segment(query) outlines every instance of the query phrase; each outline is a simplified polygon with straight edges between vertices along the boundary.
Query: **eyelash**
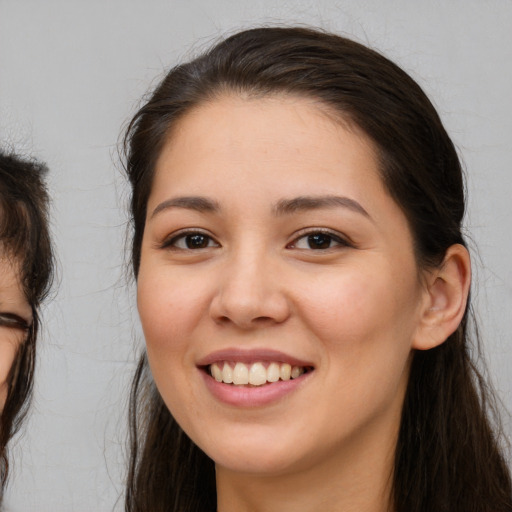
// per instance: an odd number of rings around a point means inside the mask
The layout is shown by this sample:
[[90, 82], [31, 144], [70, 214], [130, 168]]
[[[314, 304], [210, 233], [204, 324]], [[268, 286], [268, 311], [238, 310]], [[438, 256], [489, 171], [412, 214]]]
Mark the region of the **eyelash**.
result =
[[[353, 247], [352, 243], [338, 233], [326, 229], [314, 228], [308, 228], [308, 230], [303, 232], [285, 247], [289, 249], [324, 251], [332, 249], [336, 247]], [[189, 250], [193, 251], [211, 248], [221, 246], [209, 235], [199, 230], [187, 230], [176, 234], [162, 243], [161, 248], [175, 250]], [[324, 238], [323, 242], [329, 244], [329, 247], [319, 247], [315, 248], [311, 247], [312, 238], [319, 235]], [[206, 245], [193, 247], [189, 246], [188, 241], [193, 242], [193, 237], [201, 237], [203, 244], [206, 242]], [[305, 238], [309, 247], [298, 247], [298, 242]], [[180, 247], [178, 243], [182, 241], [185, 246]], [[330, 245], [335, 242], [335, 246]], [[200, 242], [201, 240], [196, 240], [196, 242]]]

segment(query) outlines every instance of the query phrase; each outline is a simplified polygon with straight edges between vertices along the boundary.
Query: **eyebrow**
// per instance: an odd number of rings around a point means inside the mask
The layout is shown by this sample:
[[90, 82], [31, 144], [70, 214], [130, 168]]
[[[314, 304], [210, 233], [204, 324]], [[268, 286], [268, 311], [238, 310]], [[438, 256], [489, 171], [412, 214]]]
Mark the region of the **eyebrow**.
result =
[[294, 213], [300, 211], [304, 211], [329, 208], [346, 208], [362, 215], [371, 220], [371, 216], [369, 214], [360, 203], [348, 197], [340, 196], [327, 195], [325, 196], [301, 196], [291, 199], [285, 199], [281, 200], [275, 205], [274, 210], [277, 215], [285, 215]]
[[[353, 199], [342, 196], [327, 195], [323, 196], [301, 196], [291, 199], [283, 199], [277, 202], [273, 208], [274, 214], [278, 216], [287, 215], [297, 212], [319, 209], [340, 208], [340, 207], [348, 209], [362, 215], [371, 220], [371, 217], [361, 204]], [[218, 202], [210, 198], [202, 196], [186, 196], [168, 199], [158, 204], [151, 214], [151, 218], [163, 211], [175, 208], [180, 208], [193, 210], [204, 213], [215, 213], [220, 211], [220, 206]]]
[[197, 196], [189, 196], [187, 197], [179, 197], [166, 200], [159, 204], [152, 212], [151, 217], [152, 218], [159, 213], [165, 210], [175, 208], [179, 208], [195, 210], [195, 211], [213, 213], [219, 211], [220, 207], [217, 202], [209, 198]]

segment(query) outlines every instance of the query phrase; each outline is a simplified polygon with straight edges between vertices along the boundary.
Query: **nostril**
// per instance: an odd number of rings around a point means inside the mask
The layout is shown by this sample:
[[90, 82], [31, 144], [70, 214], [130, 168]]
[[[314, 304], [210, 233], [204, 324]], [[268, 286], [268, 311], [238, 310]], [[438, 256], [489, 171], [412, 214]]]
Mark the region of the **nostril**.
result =
[[276, 320], [272, 318], [267, 316], [261, 316], [252, 320], [253, 323], [259, 323], [257, 324], [266, 323], [272, 322], [273, 324], [275, 321]]
[[264, 327], [264, 326], [276, 323], [276, 320], [268, 316], [261, 316], [254, 318], [246, 317], [248, 318], [238, 318], [235, 320], [226, 315], [223, 315], [216, 318], [215, 321], [220, 324], [234, 324], [243, 329], [250, 329], [256, 327]]

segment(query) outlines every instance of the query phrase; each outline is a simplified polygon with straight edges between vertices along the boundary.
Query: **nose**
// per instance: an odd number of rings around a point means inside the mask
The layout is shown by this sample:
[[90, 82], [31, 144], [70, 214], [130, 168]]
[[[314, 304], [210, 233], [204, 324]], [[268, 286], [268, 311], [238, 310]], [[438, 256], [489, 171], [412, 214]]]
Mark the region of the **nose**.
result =
[[210, 305], [210, 314], [216, 323], [232, 324], [241, 329], [247, 330], [261, 327], [265, 327], [284, 322], [290, 316], [290, 305], [284, 290], [283, 279], [271, 258], [265, 258], [265, 256], [254, 251], [249, 251], [245, 254], [239, 254], [227, 260], [218, 276], [219, 285]]

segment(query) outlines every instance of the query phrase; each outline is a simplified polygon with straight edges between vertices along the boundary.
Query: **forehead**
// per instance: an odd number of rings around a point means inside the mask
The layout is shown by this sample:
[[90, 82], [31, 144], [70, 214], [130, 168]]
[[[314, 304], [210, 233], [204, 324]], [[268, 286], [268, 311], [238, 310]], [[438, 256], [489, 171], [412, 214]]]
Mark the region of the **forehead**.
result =
[[[329, 132], [335, 136], [340, 130], [349, 132], [367, 145], [373, 151], [373, 146], [369, 138], [347, 117], [335, 112], [333, 108], [315, 99], [300, 95], [282, 94], [274, 94], [263, 96], [235, 94], [226, 93], [206, 102], [201, 103], [181, 117], [170, 132], [168, 143], [173, 144], [179, 139], [196, 136], [205, 144], [210, 143], [214, 145], [220, 140], [225, 143], [230, 142], [241, 142], [250, 131], [250, 142], [255, 144], [259, 141], [272, 142], [276, 135], [286, 137], [291, 146], [298, 141], [303, 142], [303, 135], [310, 136], [312, 132]], [[225, 140], [226, 133], [236, 127], [238, 132], [231, 132], [229, 140]], [[311, 143], [317, 142], [311, 139]]]
[[175, 187], [186, 180], [199, 186], [198, 178], [203, 185], [218, 183], [220, 179], [226, 184], [249, 180], [253, 185], [262, 184], [269, 177], [273, 182], [286, 181], [287, 185], [314, 180], [318, 193], [328, 193], [333, 181], [339, 181], [340, 176], [351, 177], [361, 180], [373, 181], [375, 186], [381, 186], [375, 149], [370, 139], [360, 130], [342, 119], [338, 121], [324, 105], [307, 98], [283, 95], [258, 98], [246, 98], [233, 95], [222, 97], [201, 105], [185, 115], [173, 128], [157, 162], [153, 192], [162, 191], [162, 179], [171, 177]]

